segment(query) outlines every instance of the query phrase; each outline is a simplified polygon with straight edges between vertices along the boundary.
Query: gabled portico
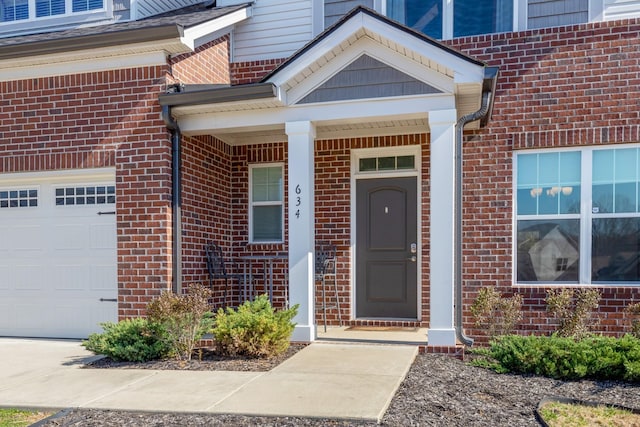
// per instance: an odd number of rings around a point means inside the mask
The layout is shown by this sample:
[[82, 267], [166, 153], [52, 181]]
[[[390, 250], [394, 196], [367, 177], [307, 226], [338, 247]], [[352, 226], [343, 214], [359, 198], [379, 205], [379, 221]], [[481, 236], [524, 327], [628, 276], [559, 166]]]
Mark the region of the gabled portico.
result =
[[[417, 205], [430, 204], [429, 216], [423, 215], [420, 206], [413, 206], [417, 211], [415, 238], [406, 249], [394, 263], [395, 269], [382, 271], [378, 276], [395, 278], [393, 271], [402, 272], [402, 263], [415, 263], [418, 296], [429, 293], [431, 309], [416, 308], [416, 321], [425, 321], [420, 313], [429, 312], [429, 346], [452, 346], [456, 344], [454, 317], [454, 216], [456, 124], [459, 118], [480, 109], [485, 80], [485, 65], [365, 8], [357, 8], [286, 61], [258, 84], [202, 91], [163, 95], [160, 100], [163, 105], [171, 107], [171, 112], [184, 135], [211, 135], [232, 146], [287, 141], [287, 209], [290, 304], [300, 304], [293, 340], [311, 341], [316, 338], [314, 299], [315, 197], [315, 141], [343, 138], [421, 134], [429, 134], [428, 191], [423, 186], [427, 176], [420, 166], [425, 155], [418, 146], [412, 168], [396, 169], [389, 177], [414, 177]], [[358, 317], [355, 281], [359, 275], [357, 249], [366, 243], [356, 234], [355, 215], [351, 215], [350, 265], [351, 319]], [[402, 182], [375, 187], [372, 191], [385, 187], [381, 197], [393, 198], [403, 193]], [[425, 229], [429, 230], [430, 253], [422, 253]], [[397, 209], [383, 199], [382, 206], [385, 215]], [[425, 279], [423, 263], [430, 264], [428, 284]], [[365, 171], [356, 178], [365, 180], [374, 177]], [[422, 305], [422, 299], [416, 297], [413, 304]], [[352, 171], [351, 185], [357, 181]], [[382, 153], [388, 158], [393, 149]], [[389, 240], [382, 234], [381, 241]]]

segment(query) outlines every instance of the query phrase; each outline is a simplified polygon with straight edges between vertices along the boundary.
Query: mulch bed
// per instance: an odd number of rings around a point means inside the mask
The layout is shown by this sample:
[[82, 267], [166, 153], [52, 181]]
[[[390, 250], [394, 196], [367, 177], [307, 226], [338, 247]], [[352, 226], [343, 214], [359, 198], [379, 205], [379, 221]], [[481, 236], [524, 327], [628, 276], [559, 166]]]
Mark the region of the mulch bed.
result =
[[190, 361], [186, 361], [173, 359], [157, 360], [145, 362], [119, 362], [107, 357], [96, 360], [84, 366], [84, 368], [97, 368], [104, 369], [108, 368], [131, 369], [176, 370], [235, 371], [269, 371], [299, 351], [307, 345], [294, 343], [289, 346], [287, 351], [281, 355], [266, 359], [258, 358], [252, 358], [244, 356], [223, 356], [217, 353], [214, 348], [205, 348], [196, 350]]

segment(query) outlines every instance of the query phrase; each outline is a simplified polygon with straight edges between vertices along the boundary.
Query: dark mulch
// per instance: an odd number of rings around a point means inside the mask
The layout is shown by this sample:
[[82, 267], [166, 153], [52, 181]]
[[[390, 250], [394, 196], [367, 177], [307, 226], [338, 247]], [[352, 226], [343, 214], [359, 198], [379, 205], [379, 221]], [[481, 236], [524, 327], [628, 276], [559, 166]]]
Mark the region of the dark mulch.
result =
[[[450, 357], [439, 355], [424, 354], [418, 356], [391, 403], [380, 425], [397, 427], [414, 426], [492, 427], [509, 426], [539, 426], [534, 413], [539, 402], [546, 396], [563, 396], [577, 399], [607, 403], [613, 403], [634, 408], [640, 408], [640, 384], [605, 381], [562, 381], [532, 376], [498, 374], [486, 369], [475, 367]], [[153, 414], [80, 409], [72, 411], [59, 419], [49, 422], [47, 426], [223, 426], [374, 426], [373, 422], [282, 417], [276, 418], [229, 415], [179, 414], [157, 413]]]
[[289, 346], [287, 351], [281, 355], [266, 359], [260, 358], [252, 358], [244, 356], [224, 356], [219, 354], [212, 348], [206, 348], [195, 351], [191, 361], [185, 361], [172, 359], [160, 360], [155, 360], [147, 362], [118, 362], [108, 357], [102, 358], [85, 365], [85, 368], [101, 368], [140, 369], [173, 370], [246, 371], [269, 371], [293, 355], [307, 345], [294, 343]]

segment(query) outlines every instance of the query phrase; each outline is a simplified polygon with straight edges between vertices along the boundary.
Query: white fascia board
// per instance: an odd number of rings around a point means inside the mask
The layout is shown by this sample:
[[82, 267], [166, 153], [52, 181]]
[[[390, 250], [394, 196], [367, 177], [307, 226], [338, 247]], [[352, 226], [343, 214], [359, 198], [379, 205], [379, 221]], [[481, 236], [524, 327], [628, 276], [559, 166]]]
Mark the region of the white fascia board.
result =
[[252, 15], [252, 10], [250, 6], [247, 7], [198, 25], [185, 29], [181, 41], [187, 46], [194, 50], [198, 47], [215, 39], [231, 31], [234, 25], [251, 17]]
[[398, 97], [370, 100], [346, 101], [331, 103], [308, 104], [251, 111], [241, 111], [197, 114], [180, 116], [178, 111], [178, 121], [181, 131], [185, 134], [213, 134], [217, 132], [241, 131], [246, 132], [254, 128], [272, 128], [280, 126], [284, 123], [295, 121], [311, 121], [319, 125], [323, 122], [338, 122], [348, 120], [363, 121], [389, 120], [396, 118], [426, 117], [429, 111], [448, 109], [455, 109], [455, 96], [450, 94], [431, 94], [427, 95], [404, 97]]
[[365, 54], [386, 64], [416, 79], [432, 86], [444, 93], [454, 93], [455, 89], [453, 79], [411, 59], [369, 38], [362, 38], [342, 52], [319, 70], [311, 74], [304, 80], [287, 91], [286, 100], [289, 104], [294, 104], [321, 85], [358, 58]]
[[54, 61], [50, 64], [43, 64], [16, 66], [8, 68], [0, 68], [0, 81], [7, 81], [65, 75], [104, 71], [116, 69], [134, 68], [148, 66], [166, 65], [166, 53], [162, 51], [151, 52], [116, 56], [108, 56], [97, 58], [91, 58], [63, 61]]
[[484, 66], [474, 63], [450, 52], [443, 47], [441, 48], [436, 45], [426, 42], [398, 28], [389, 25], [369, 15], [361, 14], [363, 27], [385, 39], [404, 47], [408, 50], [415, 52], [449, 69], [454, 71], [454, 76], [455, 83], [465, 83], [482, 81], [484, 77]]

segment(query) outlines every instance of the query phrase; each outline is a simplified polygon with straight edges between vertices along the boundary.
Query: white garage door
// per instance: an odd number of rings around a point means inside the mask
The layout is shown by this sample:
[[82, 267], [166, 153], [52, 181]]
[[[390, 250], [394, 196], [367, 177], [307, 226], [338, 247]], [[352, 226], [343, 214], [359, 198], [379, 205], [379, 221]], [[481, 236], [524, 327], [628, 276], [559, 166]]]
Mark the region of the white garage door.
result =
[[91, 174], [76, 172], [61, 174], [0, 175], [0, 336], [83, 338], [94, 332], [100, 332], [99, 322], [117, 320], [116, 222], [114, 171], [101, 170]]

